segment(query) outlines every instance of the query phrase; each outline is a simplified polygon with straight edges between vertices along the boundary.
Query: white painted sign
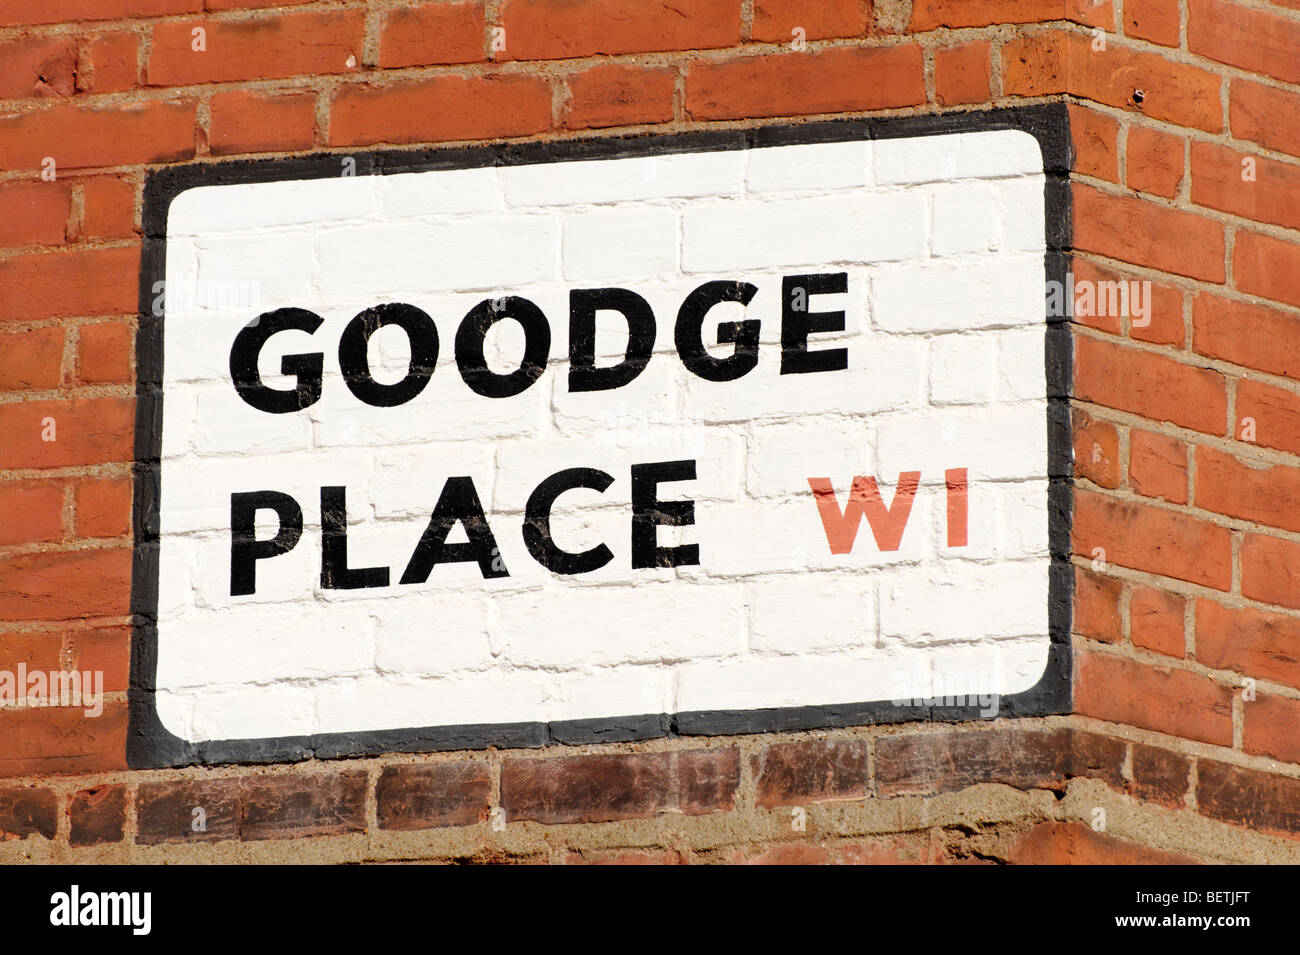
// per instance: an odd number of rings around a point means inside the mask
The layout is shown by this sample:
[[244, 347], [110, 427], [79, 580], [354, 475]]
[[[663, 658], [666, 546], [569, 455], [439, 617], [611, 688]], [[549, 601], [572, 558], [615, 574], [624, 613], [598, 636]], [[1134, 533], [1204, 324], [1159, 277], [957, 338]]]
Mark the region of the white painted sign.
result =
[[910, 707], [968, 695], [971, 704], [1026, 691], [1043, 677], [1048, 658], [1048, 446], [1044, 303], [1044, 157], [1029, 133], [1000, 129], [920, 137], [831, 141], [365, 175], [200, 186], [179, 191], [166, 217], [156, 687], [157, 718], [180, 741], [258, 740], [469, 727], [484, 745], [499, 724], [603, 726], [641, 715], [727, 713], [733, 726], [771, 727], [744, 714], [866, 703]]

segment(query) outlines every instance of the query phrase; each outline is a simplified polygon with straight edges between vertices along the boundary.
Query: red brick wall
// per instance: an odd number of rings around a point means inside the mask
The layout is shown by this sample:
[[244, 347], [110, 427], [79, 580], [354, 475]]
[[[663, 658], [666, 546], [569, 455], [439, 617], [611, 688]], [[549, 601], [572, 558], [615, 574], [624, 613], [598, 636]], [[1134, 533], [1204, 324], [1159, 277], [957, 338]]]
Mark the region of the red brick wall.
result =
[[[412, 4], [368, 0], [0, 0], [0, 667], [102, 669], [109, 703], [95, 720], [72, 708], [0, 712], [0, 859], [454, 859], [486, 861], [821, 862], [1300, 860], [1300, 337], [1300, 4], [1259, 0], [816, 0], [468, 0]], [[213, 157], [285, 155], [376, 145], [439, 144], [707, 128], [773, 119], [928, 112], [1065, 100], [1072, 105], [1075, 280], [1150, 280], [1152, 320], [1075, 319], [1075, 715], [966, 725], [864, 727], [824, 732], [366, 759], [275, 767], [129, 771], [125, 759], [136, 318], [142, 187], [147, 169]], [[205, 832], [175, 825], [204, 806]], [[196, 27], [205, 30], [205, 52], [190, 48]]]

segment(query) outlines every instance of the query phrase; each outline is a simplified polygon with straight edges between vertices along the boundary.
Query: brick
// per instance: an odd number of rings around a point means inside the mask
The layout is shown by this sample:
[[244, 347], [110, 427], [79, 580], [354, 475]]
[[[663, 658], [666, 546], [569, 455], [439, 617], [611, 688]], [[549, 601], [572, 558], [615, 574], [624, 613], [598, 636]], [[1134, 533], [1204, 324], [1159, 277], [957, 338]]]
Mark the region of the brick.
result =
[[[357, 68], [346, 63], [351, 56], [356, 64], [362, 55], [365, 18], [363, 11], [340, 11], [294, 13], [240, 20], [190, 20], [157, 24], [153, 31], [150, 54], [145, 73], [148, 86], [180, 86], [205, 83], [282, 78], [300, 75], [345, 73]], [[206, 31], [206, 50], [194, 51], [192, 31], [198, 27]]]
[[1190, 788], [1190, 761], [1181, 755], [1156, 747], [1140, 743], [1132, 743], [1132, 775], [1131, 792], [1139, 799], [1177, 809], [1185, 807], [1187, 794]]
[[1088, 825], [1075, 822], [1044, 822], [1036, 825], [1020, 838], [1008, 852], [1007, 861], [1019, 865], [1182, 865], [1195, 864], [1197, 860], [1186, 855], [1155, 849], [1095, 831]]
[[1198, 764], [1197, 808], [1201, 815], [1253, 830], [1284, 835], [1300, 834], [1300, 779], [1269, 774], [1202, 759]]
[[55, 0], [34, 4], [27, 0], [0, 0], [0, 26], [39, 24], [58, 24], [82, 21], [109, 20], [176, 15], [197, 12], [203, 9], [203, 0]]
[[[1223, 119], [1219, 96], [1223, 79], [1216, 73], [1167, 59], [1158, 53], [1133, 50], [1111, 40], [1104, 51], [1093, 51], [1091, 36], [1051, 31], [1009, 39], [1002, 47], [1003, 94], [1012, 96], [1042, 96], [1068, 93], [1181, 126], [1213, 132], [1222, 132]], [[1138, 103], [1133, 94], [1142, 89], [1144, 98]]]
[[571, 76], [568, 81], [570, 97], [566, 105], [563, 126], [568, 129], [585, 129], [644, 123], [670, 122], [674, 113], [675, 72], [669, 69], [649, 68], [632, 65], [611, 64], [597, 66]]
[[[1293, 229], [1300, 228], [1300, 165], [1280, 162], [1262, 157], [1248, 156], [1236, 150], [1211, 143], [1195, 142], [1191, 148], [1192, 181], [1191, 196], [1192, 202], [1261, 222], [1267, 222]], [[1253, 160], [1256, 180], [1245, 181], [1243, 163], [1247, 159]]]
[[62, 515], [64, 496], [62, 484], [53, 482], [24, 481], [0, 483], [0, 546], [8, 546], [57, 541], [63, 538], [64, 532]]
[[734, 748], [683, 753], [659, 753], [592, 755], [554, 758], [506, 759], [501, 774], [501, 804], [509, 821], [531, 820], [546, 823], [599, 822], [652, 816], [660, 812], [677, 810], [690, 815], [731, 808], [739, 781], [738, 753]]
[[53, 839], [57, 829], [57, 801], [53, 792], [45, 788], [25, 786], [19, 787], [0, 787], [0, 839], [6, 840], [14, 838], [23, 839], [33, 835], [40, 835], [47, 839]]
[[1231, 689], [1197, 673], [1169, 667], [1149, 665], [1107, 653], [1083, 651], [1076, 655], [1075, 712], [1086, 716], [1213, 744], [1230, 746], [1233, 739]]
[[1133, 645], [1176, 658], [1183, 658], [1185, 654], [1184, 616], [1185, 602], [1179, 595], [1144, 586], [1135, 585], [1130, 596], [1130, 637]]
[[129, 683], [131, 628], [127, 626], [117, 626], [70, 630], [64, 638], [64, 658], [70, 667], [78, 670], [102, 673], [105, 693], [126, 691]]
[[1245, 292], [1300, 307], [1300, 246], [1264, 235], [1240, 230], [1234, 238], [1233, 263], [1234, 281], [1237, 288]]
[[274, 839], [290, 839], [364, 832], [367, 776], [363, 770], [336, 773], [246, 777], [241, 780], [239, 838], [243, 841]]
[[1300, 94], [1234, 77], [1231, 82], [1229, 100], [1229, 123], [1232, 135], [1236, 138], [1255, 142], [1268, 148], [1300, 157]]
[[235, 10], [275, 6], [288, 6], [315, 2], [315, 0], [205, 0], [204, 9], [208, 11], [216, 11]]
[[868, 32], [871, 7], [871, 0], [825, 0], [816, 4], [809, 4], [801, 0], [755, 0], [751, 30], [752, 39], [767, 42], [792, 42], [794, 28], [802, 28], [806, 40], [838, 37], [851, 37], [862, 36]]
[[[1074, 308], [1071, 320], [1075, 323], [1117, 335], [1123, 334], [1122, 317], [1114, 310], [1109, 308], [1109, 293], [1105, 298], [1107, 307], [1103, 310], [1096, 298], [1096, 293], [1106, 287], [1102, 283], [1121, 280], [1119, 274], [1111, 269], [1099, 266], [1089, 260], [1075, 256], [1072, 261], [1073, 287], [1070, 291]], [[1086, 309], [1080, 308], [1081, 300], [1090, 286], [1093, 293], [1093, 307]]]
[[0, 336], [0, 390], [11, 391], [55, 388], [60, 384], [66, 335], [62, 327], [47, 327], [7, 333]]
[[1300, 455], [1300, 395], [1288, 390], [1248, 379], [1242, 379], [1238, 384], [1236, 405], [1237, 425], [1237, 437], [1246, 441], [1247, 418], [1253, 423], [1253, 435], [1250, 442]]
[[174, 843], [211, 842], [238, 839], [240, 804], [240, 779], [188, 779], [171, 782], [143, 782], [138, 785], [135, 801], [137, 824], [136, 843], [146, 845]]
[[1195, 504], [1199, 507], [1229, 516], [1295, 531], [1300, 530], [1300, 469], [1279, 465], [1261, 468], [1236, 457], [1202, 445], [1196, 449], [1196, 481]]
[[1271, 694], [1259, 693], [1253, 701], [1246, 702], [1243, 707], [1243, 749], [1249, 753], [1265, 756], [1292, 764], [1300, 763], [1300, 736], [1296, 732], [1296, 727], [1300, 725], [1300, 701]]
[[737, 45], [741, 35], [740, 5], [731, 0], [699, 0], [687, 5], [675, 5], [663, 0], [507, 0], [500, 10], [499, 21], [506, 31], [506, 56], [512, 59], [557, 59], [595, 55], [719, 48]]
[[1211, 668], [1229, 670], [1248, 676], [1300, 689], [1300, 618], [1251, 608], [1230, 608], [1210, 600], [1198, 600], [1196, 606], [1196, 658]]
[[1079, 489], [1076, 493], [1073, 553], [1091, 559], [1093, 548], [1101, 547], [1108, 562], [1227, 591], [1231, 582], [1231, 541], [1227, 529], [1177, 512], [1119, 500]]
[[120, 842], [123, 838], [125, 827], [126, 787], [122, 785], [105, 785], [77, 792], [71, 797], [68, 812], [70, 823], [69, 844], [75, 846], [84, 846]]
[[940, 105], [954, 105], [972, 103], [983, 103], [989, 99], [992, 70], [991, 63], [991, 43], [987, 41], [974, 41], [959, 46], [936, 50], [934, 56], [934, 67], [936, 102]]
[[80, 326], [77, 359], [78, 378], [83, 382], [93, 384], [130, 382], [132, 376], [133, 332], [131, 325], [121, 323], [104, 323]]
[[1188, 47], [1191, 52], [1248, 71], [1265, 74], [1290, 83], [1300, 82], [1300, 58], [1295, 54], [1300, 48], [1300, 22], [1293, 18], [1220, 0], [1189, 0]]
[[1075, 246], [1079, 249], [1162, 271], [1221, 284], [1225, 281], [1225, 243], [1222, 225], [1210, 219], [1134, 197], [1110, 195], [1079, 183], [1073, 183], [1072, 190], [1074, 202]]
[[11, 671], [15, 671], [20, 663], [25, 665], [29, 670], [58, 670], [62, 665], [62, 639], [60, 633], [47, 631], [20, 633], [5, 633], [0, 630], [0, 669]]
[[1181, 16], [1179, 0], [1126, 0], [1123, 6], [1123, 28], [1126, 35], [1131, 36], [1164, 46], [1175, 47], [1180, 46]]
[[[1174, 346], [1181, 350], [1186, 342], [1186, 325], [1183, 306], [1184, 298], [1183, 291], [1177, 287], [1158, 282], [1152, 282], [1148, 290], [1144, 285], [1142, 295], [1150, 294], [1143, 304], [1147, 310], [1146, 316], [1130, 315], [1130, 337], [1137, 340]], [[1126, 276], [1123, 281], [1150, 281]], [[1138, 310], [1130, 305], [1130, 314]], [[1134, 287], [1130, 284], [1130, 295]]]
[[1242, 574], [1241, 592], [1244, 596], [1262, 602], [1300, 610], [1300, 544], [1248, 532], [1242, 541], [1240, 555]]
[[928, 794], [960, 790], [979, 783], [998, 783], [1021, 789], [1048, 789], [1062, 793], [1072, 777], [1083, 776], [1102, 779], [1114, 787], [1122, 787], [1123, 742], [1094, 734], [1064, 728], [1048, 730], [998, 729], [978, 732], [950, 730], [927, 733], [905, 733], [880, 737], [877, 741], [875, 766], [878, 792], [883, 796], [906, 794]]
[[1196, 294], [1193, 300], [1193, 349], [1200, 354], [1255, 369], [1300, 380], [1300, 317], [1277, 309], [1240, 302], [1203, 292]]
[[78, 536], [85, 538], [114, 537], [124, 536], [130, 532], [130, 520], [132, 501], [132, 486], [130, 478], [124, 476], [115, 478], [87, 479], [77, 483], [75, 498], [76, 514], [76, 529]]
[[701, 815], [716, 811], [725, 811], [733, 808], [736, 791], [739, 785], [739, 751], [734, 748], [683, 751], [677, 752], [677, 773], [679, 789], [678, 807], [685, 815]]
[[482, 761], [448, 763], [432, 763], [386, 766], [377, 783], [378, 822], [381, 828], [402, 831], [430, 828], [472, 825], [487, 818], [491, 790], [490, 766]]
[[138, 302], [139, 247], [95, 250], [75, 250], [19, 255], [0, 262], [0, 299], [7, 304], [1, 320], [17, 321], [79, 315], [122, 314], [135, 312]]
[[196, 108], [193, 103], [147, 102], [95, 108], [62, 105], [49, 109], [0, 117], [0, 166], [9, 169], [40, 170], [46, 156], [55, 159], [58, 170], [169, 162], [191, 158], [195, 152], [195, 126]]
[[135, 219], [135, 185], [130, 182], [110, 177], [95, 177], [84, 181], [83, 206], [83, 216], [75, 238], [126, 238], [136, 234]]
[[1123, 583], [1118, 578], [1106, 577], [1075, 566], [1075, 592], [1072, 628], [1074, 632], [1108, 643], [1117, 643], [1123, 640], [1123, 629], [1120, 605]]
[[863, 740], [810, 740], [764, 746], [758, 755], [750, 758], [756, 789], [756, 806], [766, 808], [832, 799], [853, 799], [868, 796], [868, 743]]
[[0, 562], [0, 617], [11, 620], [50, 620], [97, 616], [120, 616], [128, 613], [131, 579], [131, 549], [102, 550], [40, 553], [8, 558]]
[[384, 142], [394, 143], [465, 140], [527, 135], [547, 130], [551, 122], [551, 89], [545, 78], [518, 74], [489, 74], [472, 77], [442, 76], [383, 87], [349, 86], [338, 90], [331, 107], [330, 145], [366, 145]]
[[1126, 149], [1127, 184], [1131, 189], [1172, 199], [1177, 194], [1184, 170], [1184, 142], [1180, 137], [1144, 127], [1135, 126], [1129, 130]]
[[86, 93], [106, 93], [130, 90], [137, 85], [139, 70], [139, 40], [134, 34], [122, 32], [104, 34], [90, 38], [84, 44], [81, 64], [76, 77], [78, 91]]
[[1113, 423], [1096, 420], [1080, 409], [1073, 409], [1073, 449], [1076, 475], [1108, 488], [1118, 488], [1120, 481], [1119, 431]]
[[1068, 20], [1109, 29], [1114, 23], [1113, 5], [1109, 0], [1099, 3], [1088, 0], [952, 0], [915, 0], [912, 6], [911, 31], [916, 32], [944, 27], [982, 26], [1001, 23], [1029, 23], [1056, 20]]
[[1071, 136], [1073, 147], [1073, 170], [1115, 183], [1119, 183], [1118, 146], [1119, 123], [1115, 120], [1104, 114], [1073, 104], [1068, 104]]
[[212, 99], [209, 138], [210, 151], [216, 155], [257, 152], [298, 150], [310, 148], [315, 143], [316, 109], [316, 95], [312, 93], [264, 93], [249, 91], [234, 91], [215, 95]]
[[1186, 504], [1188, 499], [1188, 454], [1186, 445], [1174, 437], [1132, 428], [1130, 435], [1129, 483], [1133, 490], [1147, 497], [1162, 499], [1174, 504]]
[[1090, 338], [1079, 337], [1076, 341], [1075, 394], [1078, 398], [1211, 434], [1224, 435], [1227, 419], [1226, 379], [1219, 372], [1178, 362], [1160, 355]]
[[683, 865], [688, 863], [684, 853], [678, 850], [667, 849], [659, 851], [628, 851], [624, 850], [608, 852], [578, 851], [570, 851], [565, 860], [565, 865]]
[[[133, 460], [134, 400], [130, 398], [84, 398], [62, 401], [33, 401], [0, 405], [0, 468], [50, 468]], [[54, 419], [54, 441], [44, 441], [41, 434], [47, 427], [46, 419]]]
[[[815, 51], [743, 57], [716, 63], [693, 63], [686, 80], [686, 112], [693, 119], [747, 118], [894, 108], [925, 103], [922, 54], [919, 45], [908, 44], [881, 48], [844, 47]], [[835, 83], [826, 82], [829, 75], [835, 77]]]
[[0, 208], [4, 208], [4, 214], [0, 216], [0, 246], [12, 248], [35, 244], [51, 246], [62, 244], [65, 238], [71, 199], [71, 190], [66, 183], [39, 181], [14, 181], [0, 185]]
[[384, 11], [380, 19], [379, 67], [390, 68], [478, 62], [484, 59], [485, 18], [482, 2], [430, 3]]
[[105, 701], [100, 717], [86, 717], [84, 708], [68, 707], [8, 709], [0, 710], [0, 776], [52, 775], [118, 771], [126, 769], [125, 752], [127, 725], [127, 708], [125, 704]]
[[77, 62], [76, 42], [70, 38], [51, 38], [27, 37], [0, 42], [0, 63], [4, 63], [4, 70], [0, 72], [0, 99], [41, 98], [66, 98], [74, 93]]
[[732, 853], [728, 860], [730, 864], [759, 865], [826, 865], [831, 863], [832, 857], [831, 852], [827, 847], [814, 845], [802, 842], [792, 842], [779, 844], [752, 854], [746, 854], [742, 849]]

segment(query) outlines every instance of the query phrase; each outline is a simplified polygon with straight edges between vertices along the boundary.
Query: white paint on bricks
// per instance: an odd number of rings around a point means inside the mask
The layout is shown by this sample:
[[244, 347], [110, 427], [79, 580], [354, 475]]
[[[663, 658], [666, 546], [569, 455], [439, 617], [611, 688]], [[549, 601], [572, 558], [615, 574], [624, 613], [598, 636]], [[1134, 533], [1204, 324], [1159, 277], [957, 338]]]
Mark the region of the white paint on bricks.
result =
[[[275, 334], [258, 360], [269, 385], [286, 388], [281, 359], [314, 351], [323, 354], [324, 394], [306, 411], [272, 416], [247, 406], [230, 386], [228, 360], [233, 337], [259, 313], [239, 304], [168, 298], [164, 357], [157, 708], [164, 725], [185, 740], [259, 738], [461, 724], [549, 721], [670, 712], [819, 705], [924, 696], [948, 674], [981, 672], [994, 693], [1021, 692], [1042, 676], [1047, 654], [1046, 393], [1043, 356], [1043, 161], [1031, 136], [999, 132], [201, 188], [181, 193], [169, 210], [168, 287], [257, 278], [261, 308], [306, 307], [325, 318], [319, 331]], [[426, 389], [400, 408], [369, 407], [344, 387], [337, 355], [338, 334], [359, 310], [391, 300], [413, 303], [435, 319], [440, 357]], [[658, 318], [653, 355], [639, 378], [611, 392], [571, 392], [568, 382], [568, 292], [611, 283], [643, 295]], [[478, 301], [517, 294], [536, 302], [551, 322], [550, 364], [521, 395], [491, 400], [469, 391], [454, 364], [456, 326]], [[757, 367], [734, 382], [706, 382], [685, 369], [674, 348], [673, 325], [684, 295], [707, 280], [749, 281], [759, 289], [748, 307], [718, 306], [704, 326], [748, 318], [762, 323]], [[510, 577], [484, 580], [475, 563], [440, 564], [424, 584], [397, 583], [446, 480], [472, 476]], [[881, 552], [865, 519], [850, 553], [832, 554], [807, 478], [828, 478], [843, 508], [855, 475], [873, 475], [888, 506], [902, 471], [921, 471], [921, 482], [897, 550]], [[697, 479], [660, 485], [661, 499], [695, 501], [693, 525], [659, 529], [660, 545], [698, 544], [699, 566], [630, 567], [631, 466], [640, 462], [694, 459]], [[289, 493], [303, 508], [303, 536], [290, 552], [258, 562], [255, 594], [230, 596], [230, 494], [263, 490]], [[521, 537], [523, 505], [539, 480], [565, 467], [601, 468], [614, 479], [607, 491], [566, 491], [551, 515], [556, 541], [572, 551], [605, 543], [614, 559], [596, 572], [566, 577], [541, 569]], [[848, 348], [846, 370], [781, 375], [782, 275], [847, 272], [847, 292], [810, 296], [812, 312], [846, 311], [844, 331], [812, 335], [809, 349]], [[389, 586], [350, 591], [321, 587], [321, 485], [347, 487], [349, 566], [390, 568]], [[944, 471], [969, 471], [968, 544], [949, 547]], [[411, 352], [401, 333], [385, 328], [370, 344], [376, 380], [399, 381]], [[597, 365], [616, 363], [628, 340], [618, 315], [598, 316]], [[486, 350], [492, 368], [517, 363], [523, 336], [507, 321]], [[731, 348], [706, 334], [706, 350], [721, 357]], [[260, 538], [277, 529], [261, 514]]]

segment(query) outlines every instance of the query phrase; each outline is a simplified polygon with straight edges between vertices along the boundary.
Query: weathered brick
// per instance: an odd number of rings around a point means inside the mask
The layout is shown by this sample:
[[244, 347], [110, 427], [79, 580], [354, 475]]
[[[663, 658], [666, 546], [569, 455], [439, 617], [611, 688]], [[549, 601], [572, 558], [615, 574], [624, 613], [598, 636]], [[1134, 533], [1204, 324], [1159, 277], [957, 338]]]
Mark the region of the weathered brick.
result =
[[428, 3], [386, 10], [382, 13], [380, 23], [379, 66], [385, 68], [478, 62], [484, 59], [485, 18], [482, 2], [450, 2]]
[[[1241, 153], [1237, 150], [1205, 142], [1194, 142], [1191, 147], [1191, 198], [1194, 203], [1237, 215], [1254, 221], [1271, 223], [1292, 229], [1300, 228], [1300, 166]], [[1253, 169], [1253, 173], [1243, 165], [1244, 161]]]
[[361, 832], [365, 830], [365, 802], [367, 779], [365, 771], [347, 771], [336, 773], [246, 777], [241, 780], [240, 799], [239, 838], [243, 841], [274, 839], [290, 839]]
[[315, 93], [278, 93], [266, 94], [250, 91], [232, 91], [215, 95], [212, 99], [209, 140], [210, 150], [215, 156], [246, 152], [287, 151], [311, 148], [315, 140], [316, 98]]
[[1176, 196], [1184, 171], [1184, 141], [1179, 137], [1156, 130], [1134, 126], [1128, 133], [1126, 149], [1127, 184], [1132, 189], [1169, 198]]
[[57, 388], [62, 378], [62, 363], [66, 337], [66, 331], [60, 327], [48, 327], [0, 334], [0, 389], [14, 391]]
[[1130, 486], [1138, 493], [1148, 497], [1163, 499], [1171, 503], [1186, 504], [1188, 499], [1188, 447], [1176, 438], [1135, 428], [1130, 430], [1129, 473]]
[[1204, 292], [1196, 294], [1193, 300], [1193, 347], [1199, 354], [1256, 369], [1300, 380], [1300, 320], [1295, 315], [1276, 309], [1236, 301]]
[[1009, 852], [1007, 862], [1022, 865], [1193, 865], [1197, 860], [1189, 856], [1148, 847], [1093, 830], [1089, 825], [1073, 822], [1044, 822], [1034, 826]]
[[1227, 592], [1231, 583], [1231, 540], [1227, 529], [1179, 512], [1146, 506], [1080, 490], [1076, 492], [1073, 553], [1092, 559], [1094, 548], [1101, 548], [1106, 562], [1200, 584]]
[[126, 819], [126, 787], [122, 785], [105, 785], [77, 792], [71, 797], [68, 811], [70, 822], [69, 843], [74, 846], [84, 846], [120, 842], [123, 837]]
[[507, 0], [498, 14], [506, 36], [505, 56], [514, 59], [554, 59], [609, 54], [729, 47], [740, 42], [741, 7], [732, 0], [698, 0], [688, 5], [674, 5], [664, 0]]
[[928, 733], [905, 733], [880, 737], [876, 743], [876, 776], [879, 795], [888, 796], [911, 793], [927, 794], [959, 790], [980, 783], [999, 783], [1021, 789], [1049, 789], [1062, 792], [1071, 777], [1099, 778], [1116, 788], [1122, 787], [1123, 742], [1090, 733], [1064, 728], [1049, 730], [998, 729], [980, 732], [951, 730]]
[[47, 839], [53, 839], [57, 829], [56, 797], [50, 790], [39, 787], [26, 786], [22, 787], [0, 787], [0, 839], [25, 838], [34, 835], [40, 835]]
[[428, 828], [472, 825], [486, 818], [489, 807], [491, 782], [489, 764], [478, 761], [448, 763], [429, 763], [385, 766], [377, 784], [378, 821], [381, 828], [404, 831]]
[[124, 703], [104, 702], [102, 714], [97, 717], [87, 716], [83, 707], [0, 708], [0, 776], [50, 775], [116, 771], [126, 769], [125, 756], [127, 709]]
[[52, 620], [94, 616], [119, 616], [128, 613], [131, 576], [131, 550], [123, 548], [36, 553], [0, 560], [0, 618], [11, 620]]
[[133, 461], [134, 398], [106, 398], [36, 401], [0, 405], [0, 468], [33, 468], [42, 469], [113, 462]]
[[1073, 449], [1076, 475], [1083, 477], [1103, 487], [1118, 488], [1121, 477], [1121, 465], [1119, 451], [1119, 433], [1115, 425], [1109, 422], [1099, 421], [1077, 407], [1073, 412]]
[[105, 249], [56, 251], [15, 256], [0, 262], [0, 299], [7, 303], [0, 322], [30, 320], [57, 317], [132, 313], [138, 306], [139, 247]]
[[1243, 539], [1240, 552], [1242, 576], [1241, 591], [1244, 596], [1263, 602], [1300, 610], [1300, 546], [1290, 541], [1249, 533]]
[[1120, 606], [1123, 582], [1117, 578], [1103, 576], [1076, 566], [1074, 608], [1072, 629], [1076, 632], [1103, 642], [1117, 643], [1123, 640], [1123, 630]]
[[568, 81], [570, 96], [565, 109], [563, 126], [568, 129], [587, 129], [631, 124], [667, 122], [672, 119], [675, 84], [675, 74], [672, 70], [619, 64], [602, 64], [571, 76]]
[[1231, 745], [1233, 736], [1230, 689], [1202, 675], [1186, 670], [1145, 664], [1109, 653], [1084, 651], [1076, 656], [1075, 711], [1083, 715], [1181, 737], [1224, 746]]
[[750, 56], [713, 63], [697, 62], [691, 66], [686, 83], [686, 114], [695, 119], [751, 118], [892, 108], [925, 103], [922, 53], [919, 46], [909, 44], [879, 48], [842, 47], [815, 51]]
[[1188, 8], [1188, 47], [1191, 52], [1249, 71], [1269, 75], [1289, 83], [1300, 83], [1300, 57], [1295, 56], [1300, 47], [1300, 21], [1264, 10], [1222, 0], [1190, 0]]
[[984, 102], [989, 98], [992, 72], [991, 61], [991, 42], [977, 40], [957, 46], [936, 50], [934, 56], [935, 95], [939, 105], [953, 105]]
[[1130, 635], [1132, 644], [1172, 657], [1181, 658], [1185, 656], [1184, 614], [1185, 602], [1179, 595], [1143, 586], [1134, 586], [1130, 598]]
[[1198, 765], [1197, 808], [1200, 813], [1211, 818], [1257, 831], [1287, 835], [1300, 834], [1300, 779], [1269, 774], [1209, 760], [1201, 760]]
[[1251, 608], [1230, 608], [1216, 602], [1202, 599], [1197, 601], [1195, 612], [1196, 638], [1196, 658], [1211, 668], [1231, 670], [1254, 678], [1300, 688], [1300, 618]]
[[22, 481], [0, 483], [0, 546], [9, 546], [58, 541], [64, 537], [63, 509], [64, 503], [64, 490], [61, 482], [43, 481]]
[[1132, 792], [1138, 799], [1174, 808], [1183, 808], [1190, 785], [1190, 759], [1162, 748], [1135, 742], [1132, 747]]
[[1077, 248], [1162, 271], [1221, 284], [1225, 279], [1225, 243], [1222, 225], [1211, 219], [1135, 197], [1110, 195], [1076, 182], [1073, 186], [1075, 242]]
[[172, 843], [210, 842], [238, 839], [240, 812], [240, 780], [231, 778], [216, 779], [189, 779], [167, 782], [143, 782], [138, 785], [135, 803], [137, 826], [136, 842], [145, 845]]
[[1242, 291], [1300, 307], [1300, 246], [1269, 236], [1242, 230], [1237, 232], [1234, 240], [1233, 257], [1234, 280], [1236, 287]]
[[1300, 530], [1300, 469], [1279, 465], [1264, 467], [1202, 445], [1196, 449], [1196, 481], [1195, 504], [1199, 507], [1230, 516], [1295, 531]]
[[351, 85], [341, 88], [332, 99], [329, 139], [332, 145], [366, 145], [385, 142], [399, 143], [461, 140], [528, 135], [549, 129], [551, 122], [551, 90], [546, 78], [519, 74], [488, 74], [470, 77], [442, 76], [379, 87]]
[[[502, 767], [501, 804], [509, 821], [530, 820], [547, 823], [597, 822], [651, 816], [659, 812], [676, 810], [692, 815], [730, 807], [739, 782], [738, 759], [735, 749], [706, 750], [689, 760], [687, 774], [681, 770], [679, 760], [686, 753], [660, 753], [589, 755], [557, 758], [507, 759]], [[682, 781], [688, 774], [697, 781], [683, 790]], [[709, 785], [700, 785], [707, 777]]]
[[756, 804], [763, 808], [832, 799], [852, 799], [865, 797], [868, 793], [868, 743], [863, 740], [809, 740], [765, 746], [751, 761], [756, 788]]

